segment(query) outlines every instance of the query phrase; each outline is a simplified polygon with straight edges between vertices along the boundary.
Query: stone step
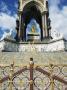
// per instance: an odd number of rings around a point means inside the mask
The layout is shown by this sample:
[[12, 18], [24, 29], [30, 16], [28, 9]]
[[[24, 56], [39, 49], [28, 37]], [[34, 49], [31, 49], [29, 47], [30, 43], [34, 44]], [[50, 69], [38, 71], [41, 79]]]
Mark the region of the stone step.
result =
[[25, 64], [23, 63], [27, 64], [26, 63], [28, 64], [31, 57], [33, 58], [34, 62], [34, 63], [39, 64], [67, 64], [67, 52], [64, 52], [61, 51], [57, 52], [44, 52], [46, 53], [38, 52], [0, 52], [0, 64], [11, 64], [14, 60], [15, 64]]

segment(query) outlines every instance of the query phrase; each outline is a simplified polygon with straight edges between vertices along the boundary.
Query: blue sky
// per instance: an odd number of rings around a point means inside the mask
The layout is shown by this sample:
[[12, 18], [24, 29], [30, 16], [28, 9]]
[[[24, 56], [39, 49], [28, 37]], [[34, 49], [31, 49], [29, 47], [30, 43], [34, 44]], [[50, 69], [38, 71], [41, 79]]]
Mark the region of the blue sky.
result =
[[[17, 6], [16, 6], [18, 2], [18, 0], [0, 0], [1, 6], [0, 7], [0, 11], [2, 11], [3, 5], [7, 5], [6, 6], [6, 8], [9, 10], [11, 10], [9, 11], [13, 14], [16, 13], [17, 9], [16, 10]], [[6, 10], [7, 9], [5, 9], [5, 10]], [[4, 6], [4, 7], [5, 7], [5, 6]]]
[[[51, 29], [52, 32], [52, 36], [56, 30], [57, 33], [58, 32], [62, 33], [67, 40], [67, 0], [48, 0], [49, 2], [50, 17], [51, 21], [52, 31]], [[16, 24], [15, 20], [16, 22], [17, 14], [17, 9], [18, 5], [17, 7], [18, 0], [0, 0], [0, 36], [1, 38], [4, 33], [5, 32], [10, 31], [12, 28], [14, 32], [15, 30]]]

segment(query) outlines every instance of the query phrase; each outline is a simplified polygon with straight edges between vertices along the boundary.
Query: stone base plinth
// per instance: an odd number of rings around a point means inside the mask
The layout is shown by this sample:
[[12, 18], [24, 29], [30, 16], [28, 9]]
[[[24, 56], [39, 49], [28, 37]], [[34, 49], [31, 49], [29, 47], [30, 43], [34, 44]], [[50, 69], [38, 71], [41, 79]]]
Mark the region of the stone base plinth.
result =
[[67, 50], [67, 41], [63, 39], [54, 40], [47, 42], [41, 41], [43, 42], [17, 42], [14, 40], [4, 39], [4, 40], [0, 42], [0, 51], [4, 51], [15, 52], [30, 52], [34, 51], [39, 52], [48, 52], [61, 51]]

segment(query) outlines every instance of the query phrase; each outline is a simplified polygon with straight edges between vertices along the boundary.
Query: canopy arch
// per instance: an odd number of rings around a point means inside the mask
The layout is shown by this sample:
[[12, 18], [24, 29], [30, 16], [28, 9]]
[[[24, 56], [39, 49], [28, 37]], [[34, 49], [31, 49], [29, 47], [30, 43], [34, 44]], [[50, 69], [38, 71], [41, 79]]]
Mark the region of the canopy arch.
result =
[[26, 36], [26, 30], [27, 26], [31, 20], [32, 19], [34, 18], [36, 20], [40, 27], [41, 31], [41, 40], [42, 38], [42, 33], [43, 35], [42, 28], [42, 16], [40, 8], [39, 10], [39, 5], [37, 5], [35, 1], [32, 1], [26, 4], [25, 5], [23, 9], [22, 15], [23, 19], [23, 22], [25, 26], [23, 27], [25, 28], [24, 31], [24, 39]]
[[22, 6], [22, 12], [24, 8], [27, 4], [34, 2], [37, 7], [38, 7], [41, 12], [42, 12], [46, 9], [45, 8], [44, 4], [39, 1], [33, 0], [35, 1], [29, 0], [25, 2], [24, 2]]

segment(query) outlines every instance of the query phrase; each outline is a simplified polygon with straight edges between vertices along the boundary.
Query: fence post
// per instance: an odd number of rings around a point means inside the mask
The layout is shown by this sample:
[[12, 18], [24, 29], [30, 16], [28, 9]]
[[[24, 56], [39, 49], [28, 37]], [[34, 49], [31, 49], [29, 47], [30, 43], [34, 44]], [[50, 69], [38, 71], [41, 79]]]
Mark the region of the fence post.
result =
[[9, 74], [10, 78], [9, 82], [10, 84], [10, 88], [9, 86], [10, 90], [12, 90], [13, 84], [13, 79], [12, 81], [13, 77], [14, 69], [14, 64], [15, 63], [11, 64], [10, 71], [10, 76]]
[[50, 80], [51, 86], [51, 90], [54, 90], [54, 79], [52, 78], [53, 72], [53, 64], [50, 64], [50, 68], [49, 66], [50, 72]]
[[[0, 82], [0, 90], [2, 90], [2, 82]], [[0, 76], [0, 81], [1, 79], [1, 74]]]
[[33, 90], [33, 69], [34, 65], [33, 58], [30, 58], [30, 90]]

